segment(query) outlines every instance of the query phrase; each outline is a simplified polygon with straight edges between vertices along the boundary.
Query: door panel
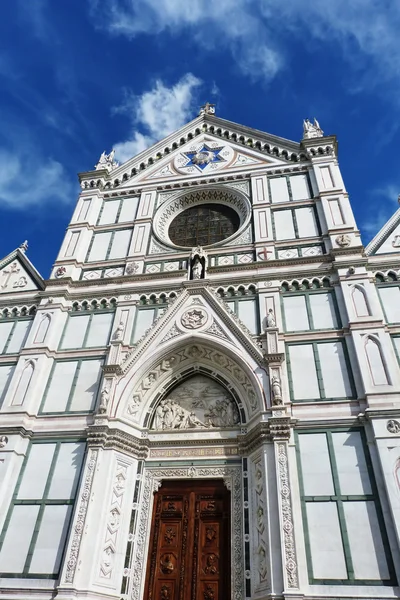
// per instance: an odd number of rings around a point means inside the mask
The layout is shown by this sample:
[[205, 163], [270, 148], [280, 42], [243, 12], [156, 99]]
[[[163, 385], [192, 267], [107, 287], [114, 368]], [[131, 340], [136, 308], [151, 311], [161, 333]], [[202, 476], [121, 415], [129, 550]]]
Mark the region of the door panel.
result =
[[144, 600], [225, 600], [230, 597], [230, 494], [222, 482], [217, 480], [203, 481], [166, 481], [155, 495]]

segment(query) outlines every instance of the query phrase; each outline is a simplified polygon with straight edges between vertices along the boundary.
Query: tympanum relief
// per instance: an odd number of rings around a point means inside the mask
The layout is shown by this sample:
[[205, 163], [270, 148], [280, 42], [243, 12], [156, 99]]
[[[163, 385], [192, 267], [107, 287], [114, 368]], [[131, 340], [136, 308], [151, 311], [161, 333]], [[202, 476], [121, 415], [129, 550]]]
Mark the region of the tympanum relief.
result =
[[167, 397], [160, 401], [155, 411], [152, 426], [152, 430], [191, 429], [204, 429], [234, 426], [239, 423], [239, 413], [235, 402], [228, 392], [219, 384], [205, 376], [197, 375], [175, 388]]

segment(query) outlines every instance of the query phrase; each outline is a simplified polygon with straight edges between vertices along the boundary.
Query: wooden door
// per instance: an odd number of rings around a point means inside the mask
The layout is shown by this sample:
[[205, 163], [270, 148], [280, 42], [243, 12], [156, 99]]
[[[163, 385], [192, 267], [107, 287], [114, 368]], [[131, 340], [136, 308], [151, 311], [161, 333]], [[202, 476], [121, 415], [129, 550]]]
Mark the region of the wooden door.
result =
[[166, 481], [155, 494], [144, 600], [226, 600], [230, 598], [230, 493], [220, 480]]

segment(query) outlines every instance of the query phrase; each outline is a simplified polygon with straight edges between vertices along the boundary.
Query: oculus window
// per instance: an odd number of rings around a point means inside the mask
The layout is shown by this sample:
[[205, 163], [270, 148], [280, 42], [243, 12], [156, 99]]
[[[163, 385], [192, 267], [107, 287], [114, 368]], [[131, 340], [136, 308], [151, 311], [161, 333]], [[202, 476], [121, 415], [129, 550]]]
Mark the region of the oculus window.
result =
[[222, 204], [201, 204], [196, 206], [189, 208], [180, 213], [172, 222], [168, 232], [170, 240], [176, 245], [183, 247], [208, 246], [224, 240], [233, 235], [239, 228], [240, 224], [240, 220], [239, 216], [234, 209]]

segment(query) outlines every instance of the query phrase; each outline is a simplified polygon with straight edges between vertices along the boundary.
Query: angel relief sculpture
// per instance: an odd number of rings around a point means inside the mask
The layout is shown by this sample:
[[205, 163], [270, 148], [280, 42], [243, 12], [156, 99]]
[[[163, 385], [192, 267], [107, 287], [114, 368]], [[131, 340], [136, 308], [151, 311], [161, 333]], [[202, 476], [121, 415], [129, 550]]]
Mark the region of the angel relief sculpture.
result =
[[232, 427], [239, 423], [239, 413], [235, 402], [223, 387], [207, 377], [199, 375], [190, 379], [176, 388], [167, 397], [160, 401], [155, 411], [152, 426], [153, 430], [206, 429], [211, 428]]

